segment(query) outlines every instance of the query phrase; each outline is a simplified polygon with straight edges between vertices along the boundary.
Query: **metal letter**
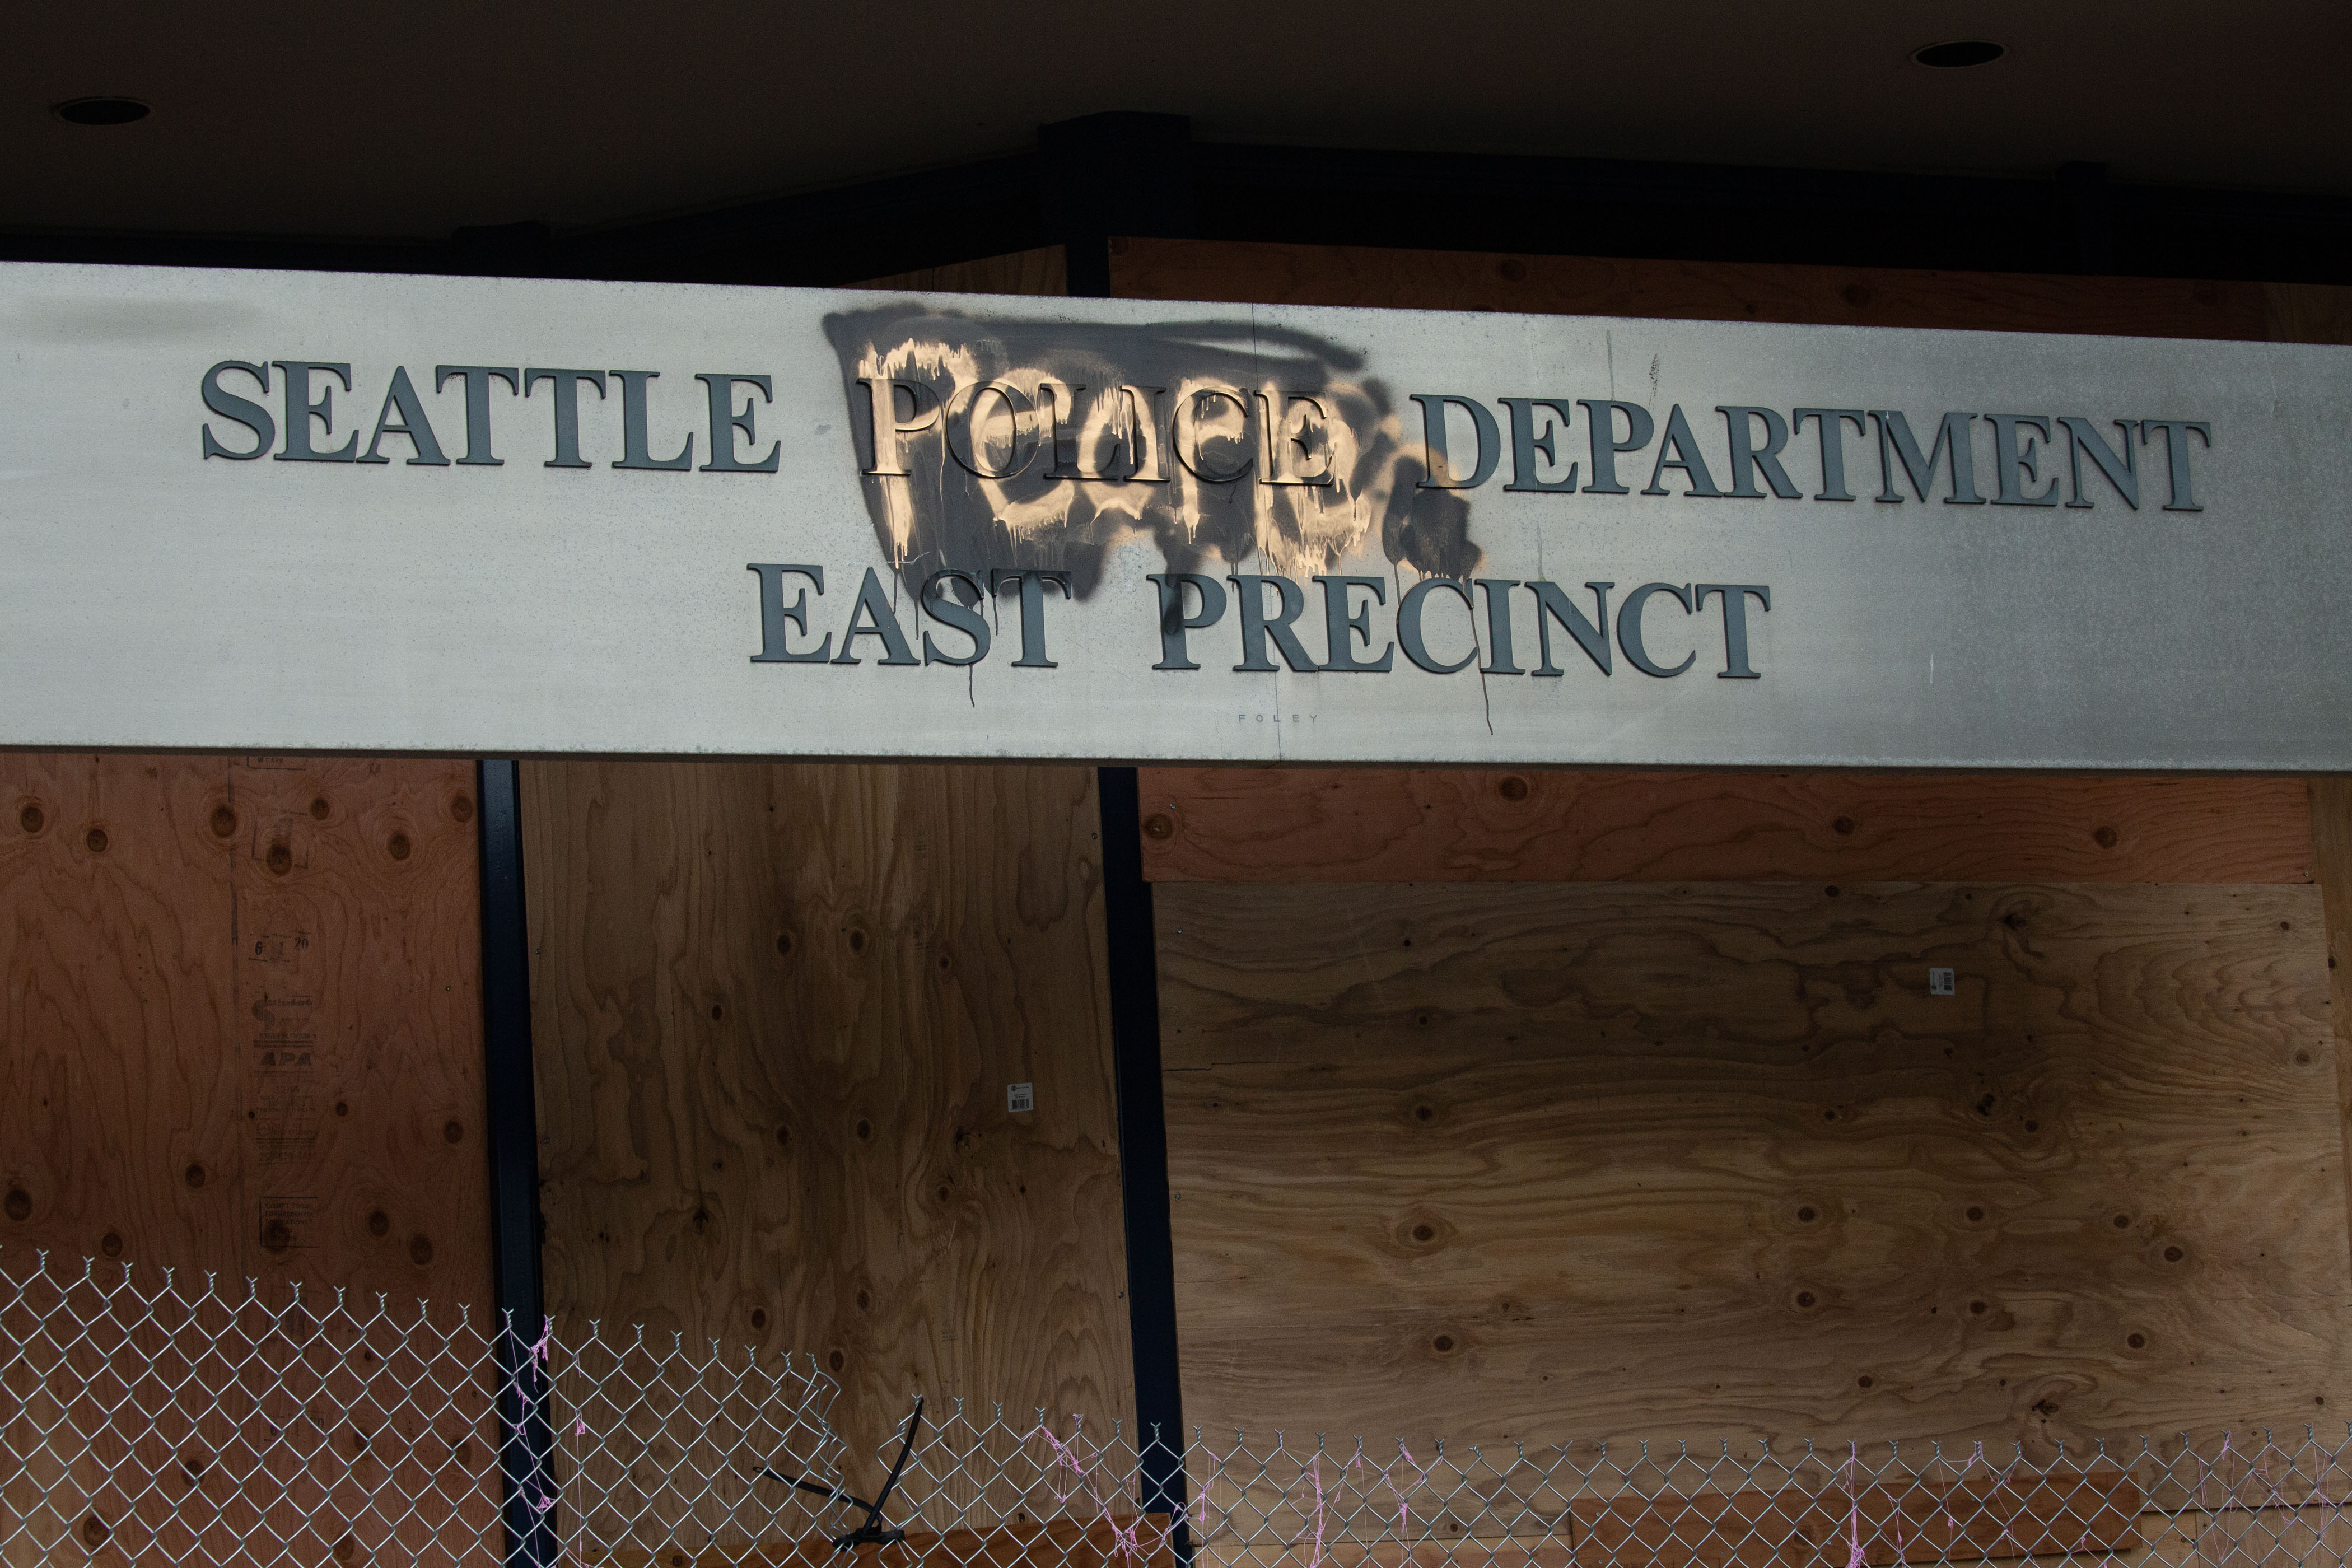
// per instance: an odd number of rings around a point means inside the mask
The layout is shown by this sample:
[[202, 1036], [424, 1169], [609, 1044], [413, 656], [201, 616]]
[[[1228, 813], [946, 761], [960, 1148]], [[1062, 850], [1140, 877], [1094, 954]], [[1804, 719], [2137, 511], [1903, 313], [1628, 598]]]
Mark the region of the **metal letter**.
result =
[[436, 365], [435, 384], [436, 395], [454, 375], [463, 379], [467, 437], [467, 452], [458, 461], [459, 466], [504, 466], [493, 456], [488, 390], [492, 378], [504, 380], [511, 395], [519, 393], [515, 367]]
[[[952, 394], [942, 415], [947, 448], [960, 465], [978, 477], [993, 479], [1011, 479], [1024, 470], [1034, 457], [1039, 441], [1035, 416], [1027, 397], [1015, 387], [1000, 380], [968, 384]], [[1010, 461], [1000, 468], [987, 466], [980, 429], [982, 398], [992, 394], [1002, 400], [1013, 425]]]
[[[869, 444], [871, 461], [864, 472], [873, 476], [906, 476], [909, 472], [905, 465], [904, 437], [930, 428], [940, 416], [940, 405], [935, 392], [927, 384], [887, 378], [859, 378], [857, 384], [867, 387], [870, 412]], [[910, 411], [909, 419], [901, 422], [897, 412], [897, 393], [902, 389], [908, 393]]]
[[1475, 617], [1475, 605], [1469, 587], [1460, 579], [1427, 576], [1407, 590], [1400, 600], [1397, 616], [1397, 641], [1412, 663], [1430, 673], [1451, 674], [1473, 663], [1479, 652], [1474, 622], [1472, 647], [1461, 658], [1448, 665], [1435, 661], [1427, 649], [1423, 622], [1426, 595], [1442, 588], [1459, 595], [1467, 612]]
[[795, 652], [789, 648], [787, 625], [806, 635], [809, 589], [803, 588], [793, 605], [783, 605], [781, 592], [783, 574], [792, 574], [807, 577], [820, 597], [824, 590], [823, 567], [810, 564], [747, 563], [747, 569], [758, 574], [762, 640], [762, 650], [750, 659], [755, 663], [796, 662], [825, 663], [830, 658], [832, 640], [829, 631], [818, 647]]
[[843, 637], [840, 653], [831, 661], [835, 665], [858, 665], [861, 661], [855, 656], [855, 641], [861, 637], [874, 637], [883, 642], [886, 652], [878, 663], [882, 666], [915, 666], [918, 662], [896, 617], [888, 593], [882, 586], [873, 568], [866, 568], [858, 597]]
[[1323, 589], [1327, 634], [1327, 658], [1321, 668], [1332, 672], [1387, 672], [1392, 668], [1393, 646], [1385, 646], [1376, 660], [1367, 663], [1356, 659], [1353, 637], [1360, 635], [1367, 649], [1370, 645], [1370, 604], [1349, 613], [1349, 593], [1359, 586], [1371, 591], [1374, 604], [1385, 604], [1384, 580], [1372, 576], [1317, 575], [1313, 579]]
[[[1243, 662], [1232, 668], [1237, 672], [1272, 672], [1278, 668], [1266, 655], [1265, 644], [1270, 637], [1293, 671], [1310, 674], [1318, 668], [1291, 628], [1307, 605], [1301, 585], [1283, 575], [1232, 575], [1238, 598]], [[1265, 618], [1263, 592], [1269, 584], [1276, 587], [1280, 611], [1271, 622]]]
[[1564, 672], [1553, 664], [1549, 633], [1551, 622], [1556, 619], [1566, 629], [1605, 677], [1613, 673], [1608, 634], [1607, 592], [1615, 585], [1613, 582], [1589, 582], [1583, 584], [1596, 594], [1596, 619], [1588, 620], [1554, 582], [1538, 580], [1528, 583], [1537, 601], [1541, 664], [1533, 673], [1537, 676], [1560, 677]]
[[682, 471], [691, 468], [695, 437], [690, 431], [680, 452], [669, 459], [655, 459], [650, 457], [648, 421], [648, 383], [659, 375], [659, 372], [618, 370], [609, 373], [622, 384], [625, 457], [610, 465], [616, 468], [654, 471]]
[[[1654, 431], [1654, 420], [1646, 408], [1638, 405], [1611, 400], [1578, 400], [1587, 411], [1592, 482], [1586, 486], [1584, 493], [1629, 494], [1616, 476], [1615, 461], [1617, 455], [1637, 451], [1647, 445]], [[1626, 416], [1627, 432], [1623, 440], [1615, 438], [1615, 415], [1621, 411]]]
[[2210, 422], [2172, 419], [2146, 419], [2139, 421], [2141, 445], [2146, 445], [2149, 429], [2164, 430], [2168, 464], [2169, 499], [2164, 510], [2169, 511], [2200, 511], [2204, 510], [2195, 502], [2191, 489], [2189, 435], [2192, 431], [2201, 437], [2210, 450], [2212, 442]]
[[1475, 585], [1486, 589], [1487, 610], [1489, 662], [1480, 673], [1497, 675], [1517, 675], [1527, 673], [1516, 665], [1508, 590], [1519, 584], [1519, 580], [1475, 579]]
[[[919, 606], [929, 616], [969, 637], [974, 646], [968, 657], [950, 656], [938, 650], [929, 631], [924, 632], [922, 641], [925, 666], [937, 662], [961, 667], [977, 663], [986, 658], [992, 637], [986, 618], [974, 608], [985, 595], [984, 586], [973, 573], [949, 567], [933, 573], [926, 579], [918, 596]], [[943, 597], [937, 591], [945, 583], [950, 591]], [[966, 600], [961, 589], [968, 584], [971, 597]]]
[[[401, 435], [411, 440], [414, 454], [407, 461], [408, 466], [449, 466], [449, 460], [444, 455], [404, 366], [397, 366], [394, 372], [367, 452], [357, 460], [362, 463], [388, 464], [390, 458], [379, 455], [380, 442], [386, 434]], [[396, 411], [400, 416], [400, 424], [389, 423]]]
[[[1476, 489], [1487, 481], [1500, 460], [1500, 441], [1496, 418], [1481, 401], [1461, 395], [1409, 395], [1422, 407], [1424, 429], [1424, 474], [1417, 489]], [[1448, 445], [1444, 409], [1450, 405], [1463, 407], [1473, 419], [1477, 449], [1469, 479], [1457, 479]]]
[[1972, 413], [1948, 412], [1944, 415], [1936, 441], [1924, 458], [1906, 417], [1900, 411], [1873, 410], [1870, 416], [1878, 422], [1883, 488], [1875, 499], [1880, 503], [1899, 503], [1904, 500], [1893, 482], [1894, 464], [1898, 458], [1922, 503], [1932, 487], [1936, 467], [1948, 448], [1953, 489], [1944, 504], [1984, 504], [1974, 487]]
[[[1231, 483], [1249, 475], [1255, 460], [1252, 426], [1255, 422], [1255, 400], [1232, 388], [1204, 384], [1186, 388], [1176, 407], [1173, 419], [1172, 438], [1179, 462], [1205, 483]], [[1244, 454], [1240, 466], [1229, 473], [1213, 473], [1204, 468], [1199, 448], [1201, 404], [1210, 399], [1232, 403], [1241, 413], [1244, 428], [1235, 443]]]
[[1695, 649], [1682, 663], [1670, 668], [1659, 666], [1650, 658], [1643, 637], [1642, 618], [1647, 602], [1654, 595], [1665, 594], [1674, 597], [1688, 615], [1694, 610], [1688, 586], [1662, 583], [1649, 583], [1631, 592], [1622, 602], [1617, 618], [1618, 644], [1631, 663], [1644, 674], [1662, 679], [1671, 679], [1687, 670], [1696, 660]]
[[593, 466], [583, 458], [580, 450], [577, 388], [583, 382], [593, 384], [601, 401], [606, 395], [605, 373], [598, 370], [526, 368], [523, 379], [523, 395], [528, 398], [533, 387], [543, 379], [552, 386], [554, 457], [542, 466], [546, 468], [587, 468]]
[[1725, 493], [1716, 485], [1696, 447], [1696, 439], [1679, 404], [1673, 405], [1649, 485], [1640, 493], [1654, 496], [1666, 496], [1671, 493], [1662, 484], [1663, 472], [1670, 467], [1682, 469], [1687, 485], [1684, 495], [1719, 498]]
[[2135, 421], [2114, 421], [2121, 435], [2121, 455], [2107, 447], [2086, 418], [2062, 416], [2058, 422], [2068, 431], [2073, 498], [2065, 503], [2069, 508], [2088, 508], [2095, 504], [2083, 494], [2082, 458], [2086, 453], [2131, 510], [2139, 509], [2139, 487], [2136, 468]]
[[[1260, 469], [1261, 482], [1271, 485], [1327, 486], [1332, 484], [1333, 447], [1324, 426], [1330, 417], [1319, 399], [1310, 394], [1283, 394], [1284, 405], [1277, 413], [1270, 395], [1261, 392], [1256, 395], [1260, 406], [1259, 431], [1261, 439]], [[1313, 475], [1297, 472], [1296, 453], [1321, 456], [1322, 468]], [[1289, 433], [1290, 415], [1301, 404], [1312, 410], [1316, 421], [1301, 421], [1297, 434]], [[1309, 446], [1309, 436], [1319, 437], [1318, 446]]]
[[[2030, 495], [2023, 491], [2023, 482], [2040, 479], [2038, 462], [2042, 445], [2051, 439], [2051, 427], [2048, 416], [1989, 414], [1985, 416], [1992, 429], [1998, 486], [1994, 505], [2058, 506], [2060, 481], [2053, 476], [2044, 489]], [[2019, 426], [2033, 427], [2039, 433], [2040, 440], [2019, 437]]]
[[[1159, 620], [1163, 657], [1153, 668], [1160, 670], [1196, 670], [1201, 667], [1189, 658], [1186, 632], [1211, 627], [1220, 620], [1228, 604], [1225, 590], [1213, 577], [1197, 574], [1150, 574], [1146, 576], [1158, 586], [1160, 600]], [[1190, 618], [1182, 615], [1182, 589], [1189, 584], [1199, 595], [1200, 611]]]
[[[1780, 499], [1800, 499], [1801, 492], [1785, 470], [1778, 456], [1790, 438], [1790, 430], [1776, 409], [1742, 405], [1717, 405], [1717, 411], [1726, 416], [1728, 437], [1732, 498], [1760, 499], [1763, 493], [1754, 484], [1750, 468], [1762, 473], [1773, 494]], [[1753, 420], [1764, 420], [1766, 446], [1759, 451], [1751, 444]]]
[[756, 387], [764, 400], [772, 405], [772, 379], [766, 374], [716, 374], [698, 373], [696, 378], [705, 383], [710, 415], [710, 458], [699, 471], [773, 472], [779, 471], [781, 441], [772, 444], [767, 458], [756, 462], [740, 462], [734, 452], [737, 432], [746, 443], [755, 443], [754, 405], [748, 395], [740, 413], [731, 407], [732, 387], [738, 384]]
[[1044, 615], [1044, 587], [1049, 584], [1058, 588], [1066, 599], [1072, 597], [1070, 574], [1067, 570], [1016, 569], [991, 569], [989, 587], [992, 594], [999, 592], [1007, 582], [1018, 582], [1022, 638], [1022, 657], [1014, 661], [1014, 668], [1059, 668], [1046, 657], [1046, 642]]
[[1698, 584], [1694, 587], [1693, 614], [1703, 610], [1706, 598], [1713, 595], [1722, 595], [1727, 658], [1726, 667], [1717, 679], [1757, 679], [1761, 678], [1748, 664], [1747, 598], [1752, 595], [1759, 599], [1766, 614], [1770, 611], [1770, 593], [1768, 585]]
[[1843, 426], [1850, 422], [1857, 434], [1866, 433], [1865, 410], [1803, 407], [1794, 409], [1790, 417], [1798, 429], [1807, 418], [1818, 418], [1822, 488], [1814, 500], [1850, 502], [1856, 499], [1846, 488], [1843, 438]]
[[319, 452], [311, 447], [310, 419], [319, 419], [327, 436], [332, 433], [331, 404], [332, 387], [323, 389], [317, 403], [310, 402], [310, 375], [322, 370], [339, 378], [345, 391], [352, 389], [349, 363], [272, 361], [283, 374], [285, 448], [275, 455], [275, 460], [354, 462], [358, 453], [358, 433], [355, 429], [345, 445], [333, 452]]
[[265, 456], [276, 441], [275, 421], [266, 409], [252, 401], [227, 392], [218, 385], [218, 376], [226, 370], [241, 371], [257, 380], [264, 395], [269, 391], [268, 364], [226, 360], [211, 366], [201, 380], [200, 392], [206, 409], [244, 425], [257, 439], [251, 451], [236, 452], [219, 444], [207, 423], [202, 426], [201, 450], [204, 458], [222, 457], [234, 460], [251, 460]]
[[[1506, 491], [1570, 493], [1578, 488], [1579, 466], [1571, 460], [1562, 479], [1541, 480], [1537, 457], [1557, 465], [1556, 438], [1566, 434], [1572, 418], [1572, 405], [1566, 400], [1549, 398], [1503, 397], [1498, 400], [1505, 405], [1510, 416], [1514, 475]], [[1536, 434], [1534, 410], [1540, 405], [1556, 413], [1557, 422], [1539, 437]]]

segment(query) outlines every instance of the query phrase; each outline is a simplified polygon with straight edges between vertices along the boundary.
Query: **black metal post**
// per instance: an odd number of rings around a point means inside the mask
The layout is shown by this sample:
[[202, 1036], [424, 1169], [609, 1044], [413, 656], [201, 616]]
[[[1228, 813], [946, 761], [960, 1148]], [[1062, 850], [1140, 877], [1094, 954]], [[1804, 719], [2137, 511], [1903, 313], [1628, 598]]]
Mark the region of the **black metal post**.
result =
[[1070, 296], [1102, 299], [1111, 294], [1109, 240], [1118, 236], [1180, 237], [1192, 234], [1195, 224], [1192, 158], [1189, 120], [1180, 115], [1108, 111], [1041, 127], [1037, 132], [1045, 225], [1065, 245]]
[[1182, 1419], [1151, 889], [1142, 874], [1138, 770], [1108, 766], [1097, 771], [1102, 832], [1108, 981], [1124, 1206], [1129, 1301], [1145, 1510], [1178, 1516], [1174, 1542], [1180, 1563], [1192, 1560], [1192, 1544], [1182, 1518], [1186, 1499], [1182, 1460], [1186, 1440]]
[[554, 1568], [558, 1558], [553, 1451], [544, 1367], [534, 1352], [544, 1332], [535, 1097], [530, 1027], [529, 950], [519, 812], [519, 765], [510, 760], [478, 763], [487, 1149], [490, 1174], [499, 1447], [508, 1568]]

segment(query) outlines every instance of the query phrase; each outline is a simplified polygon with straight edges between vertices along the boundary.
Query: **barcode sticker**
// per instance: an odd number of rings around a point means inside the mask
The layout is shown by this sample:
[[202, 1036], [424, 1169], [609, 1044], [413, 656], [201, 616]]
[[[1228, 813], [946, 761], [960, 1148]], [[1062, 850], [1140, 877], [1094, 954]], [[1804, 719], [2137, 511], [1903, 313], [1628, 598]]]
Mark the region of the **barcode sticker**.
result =
[[1956, 979], [1954, 968], [1931, 967], [1928, 973], [1928, 994], [1932, 996], [1950, 996], [1956, 994]]
[[1018, 1113], [1034, 1111], [1034, 1084], [1026, 1082], [1008, 1084], [1007, 1094], [1008, 1112]]

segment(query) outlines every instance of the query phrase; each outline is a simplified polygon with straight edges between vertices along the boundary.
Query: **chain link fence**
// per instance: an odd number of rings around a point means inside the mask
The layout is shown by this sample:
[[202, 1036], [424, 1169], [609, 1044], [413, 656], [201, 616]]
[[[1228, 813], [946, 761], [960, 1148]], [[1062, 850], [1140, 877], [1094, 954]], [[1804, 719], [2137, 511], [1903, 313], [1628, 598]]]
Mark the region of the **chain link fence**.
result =
[[124, 1563], [285, 1568], [514, 1563], [666, 1568], [853, 1562], [905, 1568], [1879, 1568], [1927, 1563], [2109, 1563], [2187, 1568], [2343, 1564], [2352, 1542], [2352, 1431], [2206, 1435], [2053, 1448], [1917, 1444], [1782, 1448], [1603, 1444], [1430, 1447], [1291, 1440], [1142, 1442], [1115, 1424], [919, 1406], [859, 1472], [877, 1477], [874, 1497], [854, 1495], [842, 1476], [851, 1457], [828, 1418], [836, 1386], [814, 1363], [594, 1327], [576, 1341], [490, 1328], [466, 1312], [286, 1288], [273, 1291], [19, 1254], [0, 1257], [0, 1565]]

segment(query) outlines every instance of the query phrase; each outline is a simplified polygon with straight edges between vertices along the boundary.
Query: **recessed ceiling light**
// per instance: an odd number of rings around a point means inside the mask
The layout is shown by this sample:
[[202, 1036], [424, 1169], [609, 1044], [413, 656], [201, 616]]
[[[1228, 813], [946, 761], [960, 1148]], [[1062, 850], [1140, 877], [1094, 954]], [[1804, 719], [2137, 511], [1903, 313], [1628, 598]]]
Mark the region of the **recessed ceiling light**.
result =
[[145, 119], [151, 113], [150, 105], [133, 99], [115, 96], [93, 96], [67, 100], [53, 106], [52, 110], [56, 117], [70, 124], [94, 127], [124, 125]]
[[2006, 52], [2004, 46], [1987, 40], [1959, 40], [1926, 45], [1913, 51], [1910, 58], [1918, 64], [1931, 68], [1947, 69], [1962, 68], [1990, 64], [2002, 58]]

